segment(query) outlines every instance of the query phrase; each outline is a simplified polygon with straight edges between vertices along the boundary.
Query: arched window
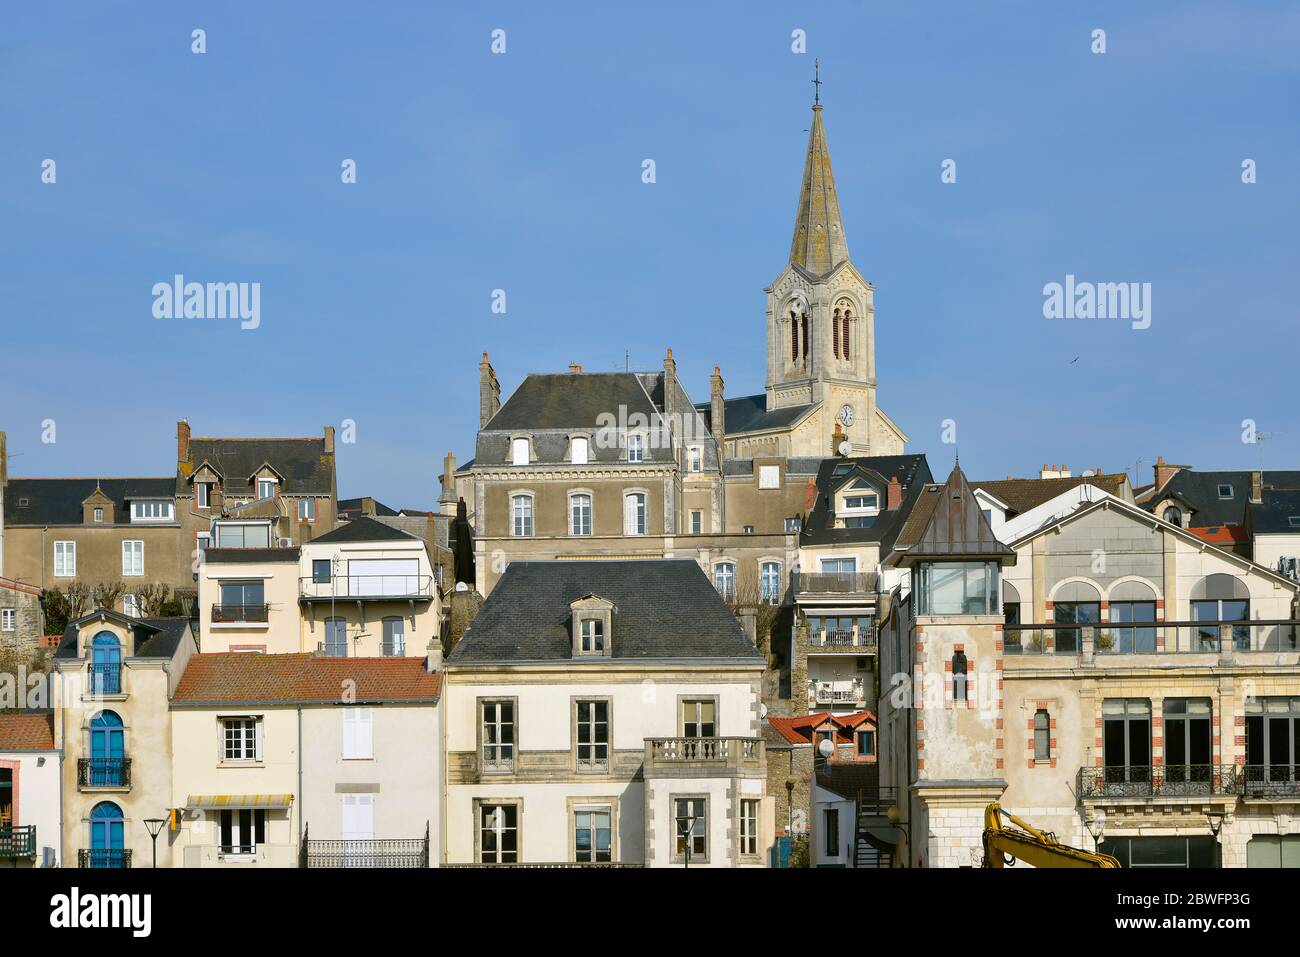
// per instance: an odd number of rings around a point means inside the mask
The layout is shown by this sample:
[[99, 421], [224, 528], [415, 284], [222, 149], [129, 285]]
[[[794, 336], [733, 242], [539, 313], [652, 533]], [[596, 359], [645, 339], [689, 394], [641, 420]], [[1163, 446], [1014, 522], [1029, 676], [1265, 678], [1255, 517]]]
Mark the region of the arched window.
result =
[[570, 511], [570, 534], [577, 536], [587, 536], [592, 534], [592, 495], [584, 493], [575, 493], [569, 497]]
[[715, 586], [724, 600], [733, 600], [735, 593], [735, 563], [725, 562], [714, 565], [714, 580]]
[[841, 344], [842, 358], [846, 361], [851, 360], [851, 347], [850, 349], [852, 322], [852, 306], [846, 301], [841, 301]]
[[962, 650], [954, 651], [952, 658], [953, 690], [954, 701], [967, 701], [967, 658]]
[[840, 343], [841, 338], [840, 335], [841, 309], [836, 308], [833, 313], [833, 350], [835, 358], [839, 358], [841, 354]]
[[518, 494], [511, 497], [512, 535], [519, 537], [531, 537], [534, 533], [533, 496], [528, 494]]
[[647, 535], [647, 514], [646, 495], [642, 493], [636, 493], [625, 496], [625, 535]]
[[530, 441], [526, 438], [515, 438], [512, 442], [512, 465], [528, 465], [530, 461]]
[[797, 312], [791, 308], [790, 315], [791, 341], [791, 359], [797, 361], [799, 357], [799, 329]]
[[121, 809], [115, 803], [106, 801], [95, 805], [90, 814], [91, 844], [87, 862], [91, 868], [121, 868], [126, 866], [127, 853], [124, 849], [124, 822]]
[[89, 723], [90, 749], [90, 759], [79, 777], [81, 785], [92, 787], [123, 787], [129, 783], [126, 770], [123, 721], [116, 712], [105, 710], [94, 715]]
[[94, 636], [91, 643], [91, 671], [90, 675], [91, 693], [97, 695], [121, 693], [121, 643], [113, 632], [103, 631]]
[[[1101, 596], [1096, 587], [1086, 582], [1067, 582], [1058, 589], [1053, 597], [1053, 615], [1055, 624], [1089, 626], [1096, 626], [1100, 621]], [[1082, 628], [1055, 629], [1055, 652], [1062, 654], [1076, 654], [1080, 652], [1083, 632]]]
[[1182, 527], [1182, 511], [1178, 507], [1170, 506], [1165, 509], [1163, 517], [1166, 522], [1177, 526]]

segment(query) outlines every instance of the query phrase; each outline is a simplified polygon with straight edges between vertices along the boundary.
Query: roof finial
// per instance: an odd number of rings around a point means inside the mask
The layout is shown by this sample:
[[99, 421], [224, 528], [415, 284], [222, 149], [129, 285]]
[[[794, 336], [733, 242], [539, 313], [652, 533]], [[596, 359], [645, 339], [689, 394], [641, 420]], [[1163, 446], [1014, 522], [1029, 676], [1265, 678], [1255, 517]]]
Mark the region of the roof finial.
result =
[[819, 59], [815, 59], [815, 78], [812, 82], [815, 88], [815, 95], [814, 106], [819, 105], [819, 88], [821, 84], [819, 77]]

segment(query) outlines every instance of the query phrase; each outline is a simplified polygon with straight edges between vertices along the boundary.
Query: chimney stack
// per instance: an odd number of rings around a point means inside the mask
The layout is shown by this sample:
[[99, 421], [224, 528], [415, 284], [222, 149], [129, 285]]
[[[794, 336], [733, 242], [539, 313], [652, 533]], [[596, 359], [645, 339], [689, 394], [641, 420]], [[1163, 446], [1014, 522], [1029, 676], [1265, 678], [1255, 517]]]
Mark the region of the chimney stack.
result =
[[719, 458], [723, 458], [723, 452], [725, 432], [725, 414], [724, 383], [719, 366], [715, 366], [713, 373], [710, 379], [711, 393], [711, 429], [719, 450]]
[[804, 494], [804, 512], [805, 516], [810, 514], [816, 502], [817, 494], [816, 480], [810, 476], [806, 482]]
[[582, 374], [583, 370], [581, 365], [576, 362], [571, 362], [568, 367], [569, 374], [574, 375]]
[[2, 492], [8, 480], [7, 461], [7, 437], [5, 431], [0, 431], [0, 492]]
[[488, 357], [488, 353], [484, 351], [480, 365], [480, 429], [484, 428], [500, 408], [500, 386]]
[[896, 474], [891, 479], [887, 489], [887, 496], [886, 509], [891, 511], [896, 510], [901, 507], [902, 501], [902, 486]]
[[1184, 466], [1165, 463], [1162, 456], [1159, 456], [1154, 466], [1155, 487], [1156, 491], [1160, 490], [1173, 478], [1176, 473], [1184, 468]]
[[1252, 471], [1250, 483], [1250, 502], [1258, 504], [1262, 501], [1262, 471]]
[[431, 639], [428, 646], [426, 660], [426, 670], [431, 674], [436, 674], [441, 671], [443, 658], [443, 653], [440, 639], [436, 636]]
[[335, 452], [335, 427], [331, 425], [326, 425], [323, 430], [324, 438], [324, 447], [326, 454], [333, 455]]
[[[191, 430], [187, 419], [180, 419], [177, 424], [177, 458], [178, 466], [185, 466], [190, 464], [190, 452]], [[185, 476], [190, 474], [191, 468], [178, 468]]]
[[443, 473], [440, 479], [442, 489], [439, 499], [440, 513], [445, 514], [454, 514], [456, 507], [455, 476], [456, 460], [454, 454], [448, 451], [444, 457], [443, 468]]

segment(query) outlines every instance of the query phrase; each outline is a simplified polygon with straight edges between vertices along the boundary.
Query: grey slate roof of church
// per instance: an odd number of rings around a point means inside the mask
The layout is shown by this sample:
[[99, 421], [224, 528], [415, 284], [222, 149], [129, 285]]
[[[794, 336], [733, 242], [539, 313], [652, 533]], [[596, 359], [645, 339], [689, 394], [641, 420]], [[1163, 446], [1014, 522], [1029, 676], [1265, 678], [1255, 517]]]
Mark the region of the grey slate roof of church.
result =
[[[804, 415], [814, 405], [810, 404], [788, 407], [767, 411], [766, 393], [755, 395], [726, 399], [724, 405], [726, 434], [730, 434], [788, 427]], [[711, 402], [696, 403], [696, 409], [704, 414], [707, 427], [711, 429]]]
[[696, 561], [688, 559], [649, 560], [512, 562], [447, 660], [449, 665], [554, 660], [589, 660], [573, 658], [570, 602], [592, 594], [614, 603], [611, 636], [612, 659], [724, 659], [761, 665], [763, 660]]
[[[268, 464], [283, 477], [280, 494], [329, 494], [331, 490], [332, 457], [325, 452], [325, 438], [221, 438], [199, 437], [190, 440], [190, 461], [196, 471], [206, 462], [222, 476], [224, 488], [232, 492], [253, 489], [251, 478], [264, 463]], [[193, 489], [186, 476], [178, 474], [175, 480], [176, 494], [193, 495]]]
[[174, 495], [174, 477], [137, 478], [11, 478], [4, 490], [4, 522], [10, 526], [83, 524], [82, 504], [95, 490], [97, 485], [114, 504], [114, 525], [130, 525], [128, 501], [133, 498], [155, 498], [171, 500]]

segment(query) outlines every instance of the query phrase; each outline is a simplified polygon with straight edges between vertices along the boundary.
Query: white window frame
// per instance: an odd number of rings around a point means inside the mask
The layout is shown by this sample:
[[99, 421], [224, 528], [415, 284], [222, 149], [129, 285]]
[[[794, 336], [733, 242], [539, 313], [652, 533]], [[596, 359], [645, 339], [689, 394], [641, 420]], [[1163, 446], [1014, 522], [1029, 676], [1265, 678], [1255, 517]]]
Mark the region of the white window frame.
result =
[[760, 811], [760, 800], [756, 798], [741, 798], [740, 803], [740, 854], [749, 857], [757, 856], [759, 852], [758, 843], [758, 835]]
[[[256, 482], [256, 499], [260, 501], [274, 499], [278, 493], [278, 480], [272, 477], [268, 478], [259, 477]], [[269, 494], [263, 494], [264, 488], [269, 488]]]
[[102, 524], [104, 520], [104, 509], [100, 507], [93, 508], [92, 517], [93, 523]]
[[122, 545], [122, 577], [142, 577], [144, 573], [144, 540], [123, 540]]
[[12, 607], [7, 607], [0, 610], [0, 631], [8, 632], [12, 632], [16, 631], [16, 608]]
[[76, 578], [76, 541], [54, 541], [54, 578]]
[[776, 489], [780, 489], [781, 485], [780, 465], [759, 465], [759, 481], [758, 486], [760, 490]]
[[645, 443], [644, 436], [636, 433], [629, 433], [626, 440], [627, 452], [627, 461], [630, 463], [640, 463], [645, 461]]
[[210, 508], [211, 495], [209, 483], [203, 482], [199, 482], [195, 484], [195, 495], [196, 507], [201, 508]]
[[517, 437], [512, 439], [511, 446], [511, 464], [518, 466], [525, 466], [530, 464], [531, 460], [531, 441], [526, 437]]
[[[261, 762], [263, 749], [263, 724], [261, 716], [243, 715], [221, 716], [219, 723], [221, 735], [220, 744], [221, 764], [253, 764]], [[241, 729], [233, 737], [228, 727], [237, 723]], [[252, 727], [252, 753], [249, 755], [249, 727], [250, 723]], [[232, 743], [236, 744], [233, 754], [231, 747]]]
[[[763, 560], [759, 562], [760, 597], [765, 603], [776, 604], [780, 600], [781, 588], [781, 562], [774, 560]], [[772, 583], [772, 587], [769, 595], [767, 573], [769, 568], [775, 569], [775, 574]]]
[[604, 620], [600, 618], [585, 618], [580, 620], [580, 633], [579, 650], [581, 654], [592, 655], [603, 655], [605, 651], [607, 638], [604, 632]]
[[[593, 535], [593, 503], [594, 497], [589, 491], [576, 491], [569, 494], [569, 532], [571, 536], [584, 537]], [[579, 499], [585, 499], [585, 524], [575, 520], [580, 517], [576, 510]]]
[[703, 510], [692, 510], [690, 513], [690, 532], [693, 534], [703, 534], [704, 530], [703, 523]]
[[141, 615], [137, 596], [133, 594], [128, 593], [123, 595], [123, 614], [128, 617], [139, 618]]
[[370, 760], [374, 758], [373, 730], [373, 708], [367, 707], [350, 706], [342, 708], [342, 758], [346, 760]]
[[317, 515], [317, 511], [315, 498], [310, 496], [306, 496], [298, 498], [298, 516], [300, 520], [306, 520], [310, 522], [315, 522]]
[[702, 471], [702, 467], [703, 449], [698, 446], [691, 446], [688, 450], [688, 469], [690, 472], [697, 473]]
[[[518, 492], [510, 494], [510, 507], [511, 533], [512, 537], [534, 537], [535, 531], [535, 501], [532, 493]], [[518, 503], [526, 503], [526, 510], [521, 510]]]
[[132, 500], [131, 507], [131, 523], [162, 523], [174, 521], [174, 502], [160, 499]]
[[[736, 573], [737, 567], [735, 561], [719, 561], [713, 567], [713, 578], [715, 588], [723, 599], [729, 601], [734, 599], [736, 586]], [[720, 576], [724, 569], [728, 569], [729, 573]]]
[[629, 492], [624, 495], [624, 534], [631, 536], [643, 536], [648, 534], [648, 494], [644, 492]]
[[572, 464], [589, 464], [589, 452], [590, 446], [588, 437], [583, 436], [572, 437], [570, 444], [571, 448], [570, 460]]

